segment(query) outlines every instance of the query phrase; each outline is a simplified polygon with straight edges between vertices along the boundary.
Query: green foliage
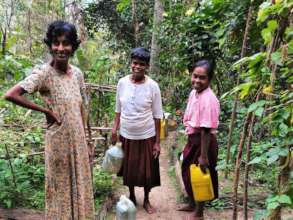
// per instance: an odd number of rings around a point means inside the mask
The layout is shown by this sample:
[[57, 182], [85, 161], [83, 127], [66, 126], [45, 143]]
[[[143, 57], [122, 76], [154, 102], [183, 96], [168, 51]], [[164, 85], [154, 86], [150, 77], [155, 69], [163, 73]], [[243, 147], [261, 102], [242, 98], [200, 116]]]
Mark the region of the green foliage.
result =
[[267, 205], [267, 209], [275, 209], [281, 205], [291, 205], [292, 203], [292, 202], [289, 196], [285, 195], [278, 195], [267, 199], [266, 201]]
[[213, 210], [217, 210], [221, 211], [227, 209], [230, 205], [230, 201], [226, 199], [222, 198], [218, 199], [216, 199], [210, 202], [208, 202], [206, 206]]
[[[186, 71], [176, 77], [175, 77], [171, 75], [153, 75], [152, 78], [155, 78], [162, 88], [166, 88], [161, 90], [163, 98], [163, 100], [164, 110], [168, 112], [175, 112], [175, 110], [179, 109], [183, 110], [185, 108], [186, 102], [185, 104], [185, 98], [188, 99], [187, 98], [192, 88], [191, 86], [191, 82], [190, 77], [188, 71]], [[182, 98], [182, 97], [186, 97], [183, 99]]]
[[32, 61], [26, 57], [24, 56], [15, 56], [11, 55], [1, 56], [0, 54], [0, 80], [9, 79], [13, 79], [17, 81], [21, 79], [26, 75], [27, 75], [32, 66]]
[[[232, 92], [238, 91], [244, 103], [255, 98], [256, 93], [262, 92], [262, 99], [251, 104], [248, 108], [247, 112], [253, 112], [259, 119], [260, 126], [256, 127], [254, 132], [265, 131], [260, 140], [255, 140], [252, 146], [252, 159], [248, 164], [253, 165], [254, 169], [263, 169], [267, 166], [274, 170], [274, 180], [279, 172], [287, 166], [288, 162], [277, 168], [278, 161], [282, 158], [287, 158], [286, 161], [291, 157], [290, 146], [292, 146], [292, 142], [289, 135], [292, 134], [292, 106], [289, 101], [293, 96], [292, 91], [287, 89], [292, 77], [288, 75], [290, 67], [292, 64], [292, 56], [288, 55], [288, 49], [287, 45], [293, 40], [290, 36], [290, 29], [288, 26], [283, 36], [288, 40], [281, 44], [270, 53], [270, 49], [265, 52], [260, 52], [248, 57], [243, 58], [235, 63], [234, 66], [242, 71], [241, 78], [243, 82], [239, 86], [234, 88]], [[276, 4], [271, 4], [270, 1], [265, 1], [260, 7], [257, 20], [259, 26], [266, 25], [258, 31], [260, 31], [265, 44], [270, 48], [278, 36], [276, 33], [281, 34], [280, 30], [280, 26], [286, 24], [283, 19], [287, 19], [288, 13], [292, 4], [287, 1], [276, 1]], [[267, 199], [267, 210], [271, 210], [291, 204], [291, 199], [289, 195], [277, 195]], [[271, 187], [275, 194], [281, 192], [276, 183], [272, 182]], [[264, 212], [258, 216], [265, 216], [270, 212]], [[286, 184], [291, 184], [291, 180]]]
[[[28, 153], [41, 151], [43, 146], [43, 130], [39, 127], [33, 127], [39, 123], [40, 115], [33, 113], [22, 108], [16, 107], [4, 100], [0, 98], [0, 126], [3, 126], [4, 123], [10, 125], [18, 125], [14, 128], [6, 129], [0, 129], [0, 206], [8, 208], [17, 207], [27, 207], [40, 209], [44, 208], [44, 162], [41, 156], [30, 157], [26, 156]], [[31, 64], [28, 59], [18, 59], [14, 62], [15, 58], [6, 56], [3, 60], [8, 61], [4, 65], [0, 67], [0, 72], [4, 74], [16, 72], [13, 78], [24, 77]], [[2, 97], [4, 92], [16, 82], [12, 80], [1, 85], [0, 96]], [[5, 145], [7, 146], [9, 155], [8, 157]], [[10, 157], [12, 169], [8, 159]], [[11, 61], [14, 65], [10, 65]]]
[[[171, 2], [165, 1], [165, 8], [164, 19], [159, 29], [154, 31], [159, 31], [160, 52], [159, 61], [162, 75], [154, 77], [159, 81], [161, 87], [167, 89], [164, 95], [165, 101], [172, 113], [178, 108], [185, 109], [185, 101], [191, 89], [190, 77], [189, 72], [192, 66], [197, 59], [204, 57], [215, 60], [217, 66], [214, 79], [212, 81], [212, 87], [219, 96], [233, 86], [236, 80], [236, 71], [229, 67], [239, 57], [242, 41], [243, 26], [245, 25], [245, 11], [248, 9], [249, 1], [226, 1], [211, 0], [207, 1], [200, 1], [195, 4], [188, 4], [184, 1]], [[249, 43], [254, 45], [250, 48], [254, 48], [260, 44], [259, 39], [260, 33], [257, 32], [250, 37]], [[255, 22], [251, 26], [256, 27]]]
[[125, 9], [127, 8], [125, 7], [129, 7], [131, 2], [130, 0], [119, 0], [121, 1], [117, 4], [117, 8], [116, 8], [118, 12], [121, 12]]
[[94, 167], [93, 174], [93, 184], [95, 201], [95, 205], [97, 210], [99, 209], [101, 204], [107, 195], [108, 196], [111, 192], [113, 183], [112, 176], [105, 172], [101, 170], [101, 168]]
[[[269, 166], [276, 162], [279, 158], [280, 157], [285, 157], [289, 156], [289, 149], [285, 147], [289, 144], [287, 141], [283, 142], [281, 141], [276, 138], [277, 139], [272, 140], [272, 142], [268, 144], [267, 143], [261, 144], [257, 144], [253, 147], [261, 149], [254, 152], [255, 153], [260, 154], [248, 163], [251, 164], [258, 164], [262, 162], [267, 162], [265, 163]], [[291, 143], [292, 145], [292, 140]]]
[[261, 117], [264, 110], [265, 103], [266, 104], [269, 102], [265, 100], [261, 100], [259, 101], [258, 101], [250, 105], [248, 109], [248, 113], [251, 112], [255, 112], [255, 115], [259, 117]]
[[[160, 29], [160, 43], [164, 49], [161, 51], [160, 58], [161, 68], [168, 68], [171, 62], [173, 65], [171, 70], [183, 71], [189, 68], [195, 60], [202, 56], [205, 56], [215, 58], [219, 55], [219, 44], [215, 35], [215, 31], [220, 25], [215, 14], [217, 13], [215, 9], [221, 10], [220, 6], [212, 4], [211, 5], [203, 4], [195, 10], [195, 8], [187, 8], [182, 4], [176, 4], [171, 10], [167, 10], [165, 16], [162, 26]], [[170, 53], [172, 50], [172, 55], [170, 58]], [[223, 8], [227, 6], [224, 3]]]
[[123, 65], [119, 64], [119, 59], [120, 57], [113, 55], [113, 51], [106, 46], [101, 46], [103, 43], [102, 38], [104, 34], [97, 34], [95, 38], [87, 41], [82, 44], [81, 48], [78, 49], [76, 53], [76, 59], [74, 60], [82, 70], [84, 72], [86, 81], [89, 81], [90, 83], [103, 84], [116, 84], [118, 80], [117, 75], [117, 69], [123, 68]]
[[[43, 161], [37, 158], [29, 158], [24, 155], [20, 155], [20, 157], [11, 159], [11, 163], [13, 168], [14, 174], [13, 174], [10, 166], [8, 160], [0, 160], [0, 206], [7, 208], [17, 207], [21, 206], [35, 208], [44, 208], [44, 166]], [[1, 150], [3, 147], [3, 143], [0, 146]]]
[[93, 176], [94, 192], [96, 196], [99, 196], [107, 194], [111, 191], [112, 185], [112, 176], [107, 173], [103, 171], [99, 168], [99, 170], [96, 166], [94, 169]]
[[[90, 34], [93, 34], [102, 30], [107, 30], [107, 35], [103, 38], [111, 44], [111, 48], [120, 50], [121, 51], [128, 51], [132, 48], [136, 46], [135, 43], [134, 29], [132, 17], [131, 5], [129, 0], [122, 0], [118, 1], [108, 0], [103, 0], [96, 3], [92, 3], [88, 5], [84, 12], [85, 22]], [[136, 0], [136, 15], [137, 21], [139, 25], [139, 41], [137, 45], [142, 46], [148, 47], [151, 37], [151, 32], [148, 30], [151, 29], [151, 22], [153, 14], [153, 1]]]
[[264, 40], [264, 42], [267, 46], [272, 40], [274, 35], [274, 33], [278, 26], [278, 24], [276, 20], [271, 20], [267, 22], [267, 28], [263, 29], [261, 32], [262, 36]]
[[279, 0], [275, 1], [275, 4], [272, 4], [271, 1], [264, 1], [260, 6], [258, 13], [257, 22], [260, 23], [264, 22], [265, 21], [270, 17], [273, 15], [277, 15], [286, 18], [288, 17], [290, 10], [289, 10], [293, 5], [292, 1], [288, 0]]

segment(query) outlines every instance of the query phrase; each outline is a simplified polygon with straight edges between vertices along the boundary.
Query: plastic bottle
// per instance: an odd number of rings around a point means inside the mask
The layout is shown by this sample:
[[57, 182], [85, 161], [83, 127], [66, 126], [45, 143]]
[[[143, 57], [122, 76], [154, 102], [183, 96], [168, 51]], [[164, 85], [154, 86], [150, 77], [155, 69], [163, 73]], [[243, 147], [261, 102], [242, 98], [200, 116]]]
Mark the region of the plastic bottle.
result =
[[194, 164], [193, 163], [190, 167], [190, 173], [192, 189], [195, 201], [208, 201], [213, 199], [214, 198], [214, 194], [213, 187], [209, 170], [207, 169], [205, 174], [201, 171], [200, 167]]
[[121, 168], [124, 156], [123, 151], [120, 146], [114, 145], [116, 146], [111, 145], [107, 151], [106, 151], [102, 165], [103, 170], [107, 172], [115, 174], [118, 173]]
[[125, 196], [126, 195], [121, 195], [120, 200], [117, 202], [116, 207], [116, 219], [119, 220], [136, 220], [136, 208], [132, 201]]

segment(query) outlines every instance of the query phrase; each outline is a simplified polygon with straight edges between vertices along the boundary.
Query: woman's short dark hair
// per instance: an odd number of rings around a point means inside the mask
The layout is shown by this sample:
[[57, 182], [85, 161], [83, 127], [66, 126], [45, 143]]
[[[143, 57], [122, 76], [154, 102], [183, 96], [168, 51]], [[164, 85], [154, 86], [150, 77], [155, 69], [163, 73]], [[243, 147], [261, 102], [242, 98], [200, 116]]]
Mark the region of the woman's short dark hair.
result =
[[209, 80], [209, 81], [213, 78], [214, 72], [215, 64], [213, 60], [203, 59], [199, 59], [201, 60], [196, 61], [194, 65], [192, 67], [192, 72], [195, 68], [200, 67], [202, 67], [206, 69], [206, 72], [208, 76]]
[[79, 46], [80, 42], [79, 38], [78, 40], [77, 31], [74, 25], [70, 23], [63, 21], [59, 20], [53, 22], [48, 26], [48, 30], [47, 31], [46, 36], [44, 39], [45, 44], [50, 48], [54, 40], [56, 40], [56, 38], [60, 36], [65, 35], [66, 39], [69, 41], [72, 46], [73, 51], [72, 55]]
[[132, 49], [131, 54], [131, 59], [138, 59], [144, 61], [148, 64], [149, 64], [150, 60], [150, 54], [149, 50], [146, 50], [148, 49], [141, 47], [136, 48]]

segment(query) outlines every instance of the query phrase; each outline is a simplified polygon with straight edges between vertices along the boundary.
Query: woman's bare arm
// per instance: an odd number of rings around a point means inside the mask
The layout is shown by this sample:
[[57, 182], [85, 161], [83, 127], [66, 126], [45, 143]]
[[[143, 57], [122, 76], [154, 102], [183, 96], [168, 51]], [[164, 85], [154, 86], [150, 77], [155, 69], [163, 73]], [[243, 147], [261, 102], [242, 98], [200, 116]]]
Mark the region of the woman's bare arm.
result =
[[200, 128], [201, 134], [201, 154], [199, 158], [198, 159], [199, 164], [201, 168], [204, 173], [206, 172], [206, 168], [208, 168], [209, 163], [208, 159], [208, 155], [210, 143], [211, 138], [210, 129], [211, 128], [206, 128], [202, 127]]
[[38, 105], [30, 101], [23, 96], [26, 92], [21, 86], [17, 85], [14, 86], [8, 90], [4, 96], [5, 99], [14, 103], [20, 106], [40, 112], [46, 114], [46, 115], [48, 122], [48, 123], [52, 123], [56, 121], [59, 125], [61, 123], [57, 115], [51, 110]]
[[118, 139], [117, 132], [120, 125], [120, 117], [121, 113], [117, 113], [117, 111], [115, 115], [114, 124], [112, 130], [112, 144], [116, 144], [116, 143]]
[[155, 158], [159, 157], [160, 153], [160, 136], [161, 120], [159, 119], [154, 119], [155, 123], [155, 133], [156, 131], [155, 139], [156, 137], [155, 143], [153, 147], [153, 154], [154, 158]]

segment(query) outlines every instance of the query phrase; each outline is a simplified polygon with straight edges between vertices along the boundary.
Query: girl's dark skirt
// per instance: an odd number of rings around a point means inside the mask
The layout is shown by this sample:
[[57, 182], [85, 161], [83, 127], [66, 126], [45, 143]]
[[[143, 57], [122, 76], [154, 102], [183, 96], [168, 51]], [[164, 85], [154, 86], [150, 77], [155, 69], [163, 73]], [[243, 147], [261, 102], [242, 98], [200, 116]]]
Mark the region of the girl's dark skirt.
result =
[[142, 140], [133, 140], [125, 138], [120, 135], [120, 140], [122, 143], [122, 148], [124, 152], [124, 156], [122, 168], [117, 175], [119, 176], [123, 176], [123, 184], [127, 186], [132, 186], [146, 187], [149, 189], [156, 186], [160, 186], [160, 178], [159, 163], [159, 159], [154, 159], [153, 154], [153, 147], [155, 143], [155, 137], [150, 138]]
[[[188, 140], [186, 145], [183, 151], [182, 174], [182, 176], [185, 188], [188, 195], [191, 200], [194, 201], [194, 200], [191, 183], [190, 174], [190, 165], [193, 164], [198, 164], [198, 158], [200, 157], [201, 149], [201, 137], [200, 133], [195, 133], [197, 134], [192, 134], [188, 136]], [[208, 154], [209, 165], [209, 169], [212, 181], [214, 192], [215, 198], [218, 198], [218, 175], [216, 169], [218, 153], [218, 144], [215, 135], [211, 135], [211, 139]]]

